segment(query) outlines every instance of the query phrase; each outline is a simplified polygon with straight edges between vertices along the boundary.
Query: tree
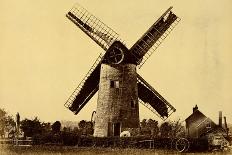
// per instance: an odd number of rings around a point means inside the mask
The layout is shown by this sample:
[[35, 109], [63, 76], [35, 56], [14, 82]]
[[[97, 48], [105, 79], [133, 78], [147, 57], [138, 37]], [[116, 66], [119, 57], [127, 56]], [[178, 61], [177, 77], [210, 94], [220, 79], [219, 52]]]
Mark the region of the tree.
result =
[[140, 122], [141, 129], [142, 128], [146, 128], [147, 122], [146, 121], [148, 120], [144, 119], [143, 118], [142, 122]]
[[6, 118], [6, 111], [5, 113], [4, 109], [0, 109], [0, 136], [3, 138], [5, 134], [5, 126], [6, 120], [5, 122]]
[[155, 137], [158, 136], [159, 131], [158, 122], [158, 121], [150, 119], [149, 120], [143, 119], [141, 123], [140, 122], [141, 128], [141, 134], [143, 135]]
[[63, 131], [66, 132], [71, 132], [71, 130], [72, 132], [71, 127], [67, 126], [69, 127], [63, 127]]
[[166, 138], [170, 137], [172, 129], [172, 127], [170, 123], [171, 122], [166, 122], [162, 123], [160, 127], [160, 131], [161, 137], [166, 137]]
[[79, 131], [79, 128], [78, 127], [74, 127], [73, 129], [73, 133], [77, 134], [81, 133]]
[[5, 136], [5, 132], [9, 132], [14, 128], [15, 124], [15, 122], [12, 116], [9, 116], [5, 110], [0, 108], [0, 137], [4, 138], [3, 137]]
[[52, 131], [55, 133], [59, 133], [61, 129], [61, 125], [60, 121], [57, 121], [53, 123], [52, 126]]
[[151, 136], [154, 137], [158, 136], [159, 131], [158, 122], [158, 121], [150, 119], [147, 121], [147, 126], [148, 128], [151, 132]]
[[94, 131], [93, 126], [93, 122], [89, 121], [87, 121], [86, 124], [86, 131], [87, 135], [93, 135]]
[[90, 121], [81, 120], [78, 124], [80, 133], [84, 135], [93, 135], [93, 131], [94, 131], [93, 127], [93, 123]]
[[14, 134], [14, 131], [15, 133], [14, 128], [16, 124], [12, 116], [7, 116], [6, 121], [5, 131], [8, 132], [8, 139], [10, 135], [9, 134], [13, 132]]
[[48, 133], [52, 130], [51, 123], [47, 122], [49, 123], [42, 122], [44, 123], [41, 123], [42, 127], [42, 132], [44, 133]]
[[80, 129], [80, 130], [85, 128], [86, 126], [86, 121], [85, 120], [81, 120], [78, 124], [78, 125]]
[[171, 137], [169, 138], [183, 137], [185, 133], [184, 127], [181, 123], [179, 119], [178, 121], [166, 122], [165, 121], [162, 125], [161, 123], [160, 129], [161, 137]]
[[21, 125], [20, 127], [24, 133], [24, 137], [31, 137], [42, 133], [43, 128], [41, 123], [37, 117], [36, 116], [33, 120], [27, 119], [25, 119], [21, 121]]
[[171, 122], [172, 130], [171, 137], [175, 138], [178, 137], [184, 137], [185, 135], [185, 129], [181, 122], [180, 123], [180, 119], [177, 121], [175, 121]]

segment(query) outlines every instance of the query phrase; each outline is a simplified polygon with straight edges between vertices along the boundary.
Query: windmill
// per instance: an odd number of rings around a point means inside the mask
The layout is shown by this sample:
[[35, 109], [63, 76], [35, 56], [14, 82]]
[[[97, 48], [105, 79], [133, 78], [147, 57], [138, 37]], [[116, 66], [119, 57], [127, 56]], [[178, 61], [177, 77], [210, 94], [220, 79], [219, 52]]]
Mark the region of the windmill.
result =
[[98, 96], [95, 120], [94, 136], [98, 137], [115, 136], [119, 136], [121, 132], [135, 130], [139, 129], [139, 103], [144, 105], [163, 120], [167, 119], [176, 109], [167, 101], [150, 85], [136, 72], [137, 66], [140, 68], [177, 24], [181, 20], [172, 11], [172, 6], [144, 33], [144, 35], [129, 49], [127, 48], [123, 40], [119, 38], [118, 34], [77, 3], [65, 16], [70, 20], [94, 41], [105, 50], [105, 54], [100, 54], [92, 66], [87, 74], [65, 103], [65, 107], [71, 110], [74, 114], [78, 114], [79, 112], [96, 93], [98, 90]]

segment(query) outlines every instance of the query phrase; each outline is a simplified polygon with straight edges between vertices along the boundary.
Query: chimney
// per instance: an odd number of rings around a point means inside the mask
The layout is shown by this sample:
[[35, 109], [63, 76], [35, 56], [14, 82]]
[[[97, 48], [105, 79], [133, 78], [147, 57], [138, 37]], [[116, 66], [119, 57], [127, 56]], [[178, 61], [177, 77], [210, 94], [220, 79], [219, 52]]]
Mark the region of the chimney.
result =
[[222, 111], [219, 111], [219, 127], [222, 127]]
[[193, 113], [198, 110], [198, 106], [196, 105], [193, 109]]

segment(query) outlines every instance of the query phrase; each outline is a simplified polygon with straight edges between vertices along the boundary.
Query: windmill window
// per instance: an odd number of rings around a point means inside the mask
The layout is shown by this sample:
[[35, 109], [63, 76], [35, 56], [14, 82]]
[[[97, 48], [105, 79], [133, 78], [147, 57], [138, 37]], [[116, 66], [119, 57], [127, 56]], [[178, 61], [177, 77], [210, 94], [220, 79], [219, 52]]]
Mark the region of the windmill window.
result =
[[113, 88], [114, 88], [114, 81], [110, 81], [110, 87]]
[[119, 81], [110, 81], [110, 88], [119, 88]]

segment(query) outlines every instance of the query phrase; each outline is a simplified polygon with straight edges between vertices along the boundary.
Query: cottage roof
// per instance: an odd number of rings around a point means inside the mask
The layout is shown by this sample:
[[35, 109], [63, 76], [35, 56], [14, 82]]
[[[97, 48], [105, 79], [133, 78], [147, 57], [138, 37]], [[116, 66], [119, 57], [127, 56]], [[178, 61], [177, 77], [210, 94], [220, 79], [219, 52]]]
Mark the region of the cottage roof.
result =
[[185, 119], [185, 121], [188, 121], [193, 119], [197, 117], [206, 117], [202, 112], [197, 109], [197, 110], [194, 111], [190, 116]]

